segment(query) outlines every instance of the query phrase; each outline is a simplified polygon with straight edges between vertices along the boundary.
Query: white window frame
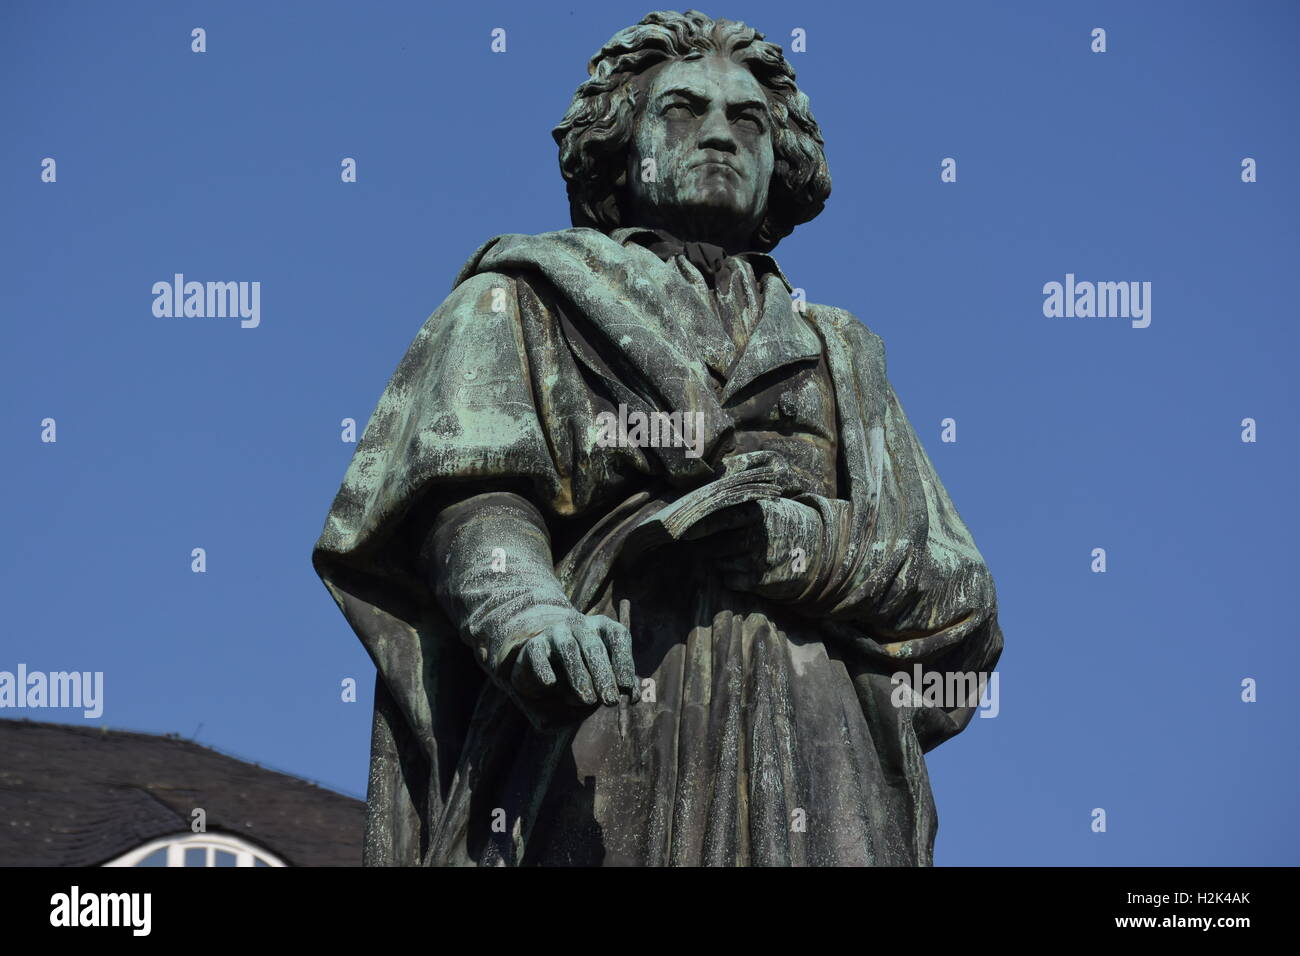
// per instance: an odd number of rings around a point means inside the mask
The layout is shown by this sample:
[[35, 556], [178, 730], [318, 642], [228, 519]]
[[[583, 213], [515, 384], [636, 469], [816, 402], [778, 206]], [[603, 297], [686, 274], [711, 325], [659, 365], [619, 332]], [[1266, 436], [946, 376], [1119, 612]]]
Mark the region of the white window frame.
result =
[[257, 859], [272, 867], [284, 867], [288, 865], [274, 854], [262, 847], [232, 835], [215, 833], [186, 833], [157, 838], [102, 865], [106, 867], [132, 867], [159, 849], [166, 849], [166, 867], [185, 867], [185, 851], [193, 849], [206, 849], [205, 866], [214, 868], [217, 850], [235, 854], [237, 867], [254, 867]]

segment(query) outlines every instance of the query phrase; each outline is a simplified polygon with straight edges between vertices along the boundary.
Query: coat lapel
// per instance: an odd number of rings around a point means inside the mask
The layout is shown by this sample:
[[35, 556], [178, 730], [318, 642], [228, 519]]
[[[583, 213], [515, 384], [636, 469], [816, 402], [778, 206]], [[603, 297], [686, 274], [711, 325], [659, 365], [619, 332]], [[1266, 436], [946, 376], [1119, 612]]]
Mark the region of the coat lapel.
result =
[[720, 399], [724, 404], [743, 388], [763, 375], [794, 362], [818, 358], [822, 352], [821, 341], [805, 319], [796, 313], [785, 283], [779, 274], [768, 273], [763, 277], [762, 310], [760, 318], [729, 377]]

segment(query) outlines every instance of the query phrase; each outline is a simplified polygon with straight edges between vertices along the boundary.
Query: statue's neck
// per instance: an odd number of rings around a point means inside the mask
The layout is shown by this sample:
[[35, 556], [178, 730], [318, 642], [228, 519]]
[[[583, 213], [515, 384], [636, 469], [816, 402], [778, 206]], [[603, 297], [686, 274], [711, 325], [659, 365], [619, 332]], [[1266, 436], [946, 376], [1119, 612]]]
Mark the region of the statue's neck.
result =
[[651, 229], [664, 233], [681, 243], [703, 243], [722, 248], [725, 257], [753, 251], [753, 230], [746, 229], [729, 232], [719, 229], [716, 216], [693, 216], [660, 217], [644, 215], [628, 225]]

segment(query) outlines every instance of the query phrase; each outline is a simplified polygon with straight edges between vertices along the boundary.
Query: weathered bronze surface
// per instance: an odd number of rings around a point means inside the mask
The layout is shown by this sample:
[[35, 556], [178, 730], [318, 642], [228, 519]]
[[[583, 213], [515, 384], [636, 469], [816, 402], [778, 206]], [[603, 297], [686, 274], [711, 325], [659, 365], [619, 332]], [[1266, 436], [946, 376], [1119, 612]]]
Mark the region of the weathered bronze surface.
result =
[[555, 133], [575, 227], [547, 234], [496, 236], [475, 252], [396, 370], [363, 435], [313, 554], [313, 563], [377, 666], [366, 862], [391, 865], [664, 864], [930, 864], [937, 818], [922, 754], [962, 730], [975, 711], [973, 699], [928, 706], [896, 694], [895, 672], [989, 673], [1003, 648], [992, 579], [887, 381], [882, 341], [846, 310], [799, 302], [770, 252], [783, 237], [818, 214], [831, 189], [819, 130], [780, 50], [740, 23], [661, 11], [609, 40]]

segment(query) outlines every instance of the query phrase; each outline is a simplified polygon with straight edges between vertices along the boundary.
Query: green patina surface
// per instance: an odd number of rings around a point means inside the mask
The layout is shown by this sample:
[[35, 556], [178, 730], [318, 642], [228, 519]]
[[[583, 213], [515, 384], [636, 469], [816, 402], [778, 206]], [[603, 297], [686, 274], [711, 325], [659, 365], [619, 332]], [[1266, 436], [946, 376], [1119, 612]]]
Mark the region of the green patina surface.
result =
[[[891, 707], [889, 676], [902, 660], [944, 673], [991, 671], [1003, 646], [991, 576], [888, 383], [882, 341], [846, 310], [793, 305], [791, 285], [767, 250], [818, 211], [830, 191], [819, 131], [778, 50], [740, 24], [661, 12], [608, 43], [556, 133], [576, 227], [539, 235], [498, 235], [469, 258], [448, 297], [419, 331], [380, 399], [328, 515], [312, 561], [378, 667], [367, 858], [370, 863], [929, 863], [935, 818], [922, 753], [962, 730], [972, 707]], [[630, 564], [620, 558], [632, 528], [687, 493], [708, 498], [734, 463], [759, 451], [785, 468], [783, 498], [729, 507], [698, 525], [698, 534]], [[621, 408], [699, 422], [698, 448], [611, 441], [599, 421]], [[793, 813], [813, 829], [787, 827]]]

